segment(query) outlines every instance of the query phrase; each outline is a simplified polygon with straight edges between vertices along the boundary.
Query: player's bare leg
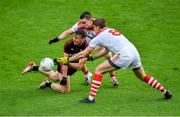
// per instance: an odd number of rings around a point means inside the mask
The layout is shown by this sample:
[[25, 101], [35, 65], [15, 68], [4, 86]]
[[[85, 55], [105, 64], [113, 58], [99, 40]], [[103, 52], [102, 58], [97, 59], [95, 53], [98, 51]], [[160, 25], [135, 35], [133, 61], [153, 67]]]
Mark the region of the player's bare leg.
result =
[[[118, 80], [117, 80], [115, 71], [109, 71], [109, 75], [111, 79], [113, 86], [118, 86], [119, 84]], [[108, 59], [112, 57], [112, 53], [110, 52], [104, 56], [107, 60]], [[98, 46], [94, 49], [100, 51], [104, 48], [103, 47], [99, 46]]]
[[103, 74], [107, 72], [117, 70], [109, 64], [108, 60], [106, 60], [106, 61], [96, 67], [94, 72], [94, 76], [91, 84], [91, 88], [90, 92], [89, 97], [79, 101], [82, 103], [94, 103], [95, 101], [96, 92], [97, 92], [101, 84], [103, 78]]
[[37, 63], [33, 62], [35, 61], [30, 61], [27, 66], [23, 69], [21, 73], [24, 74], [31, 71], [37, 71], [51, 78], [52, 80], [57, 81], [60, 79], [57, 77], [58, 72], [52, 71], [54, 70], [48, 71], [41, 70], [43, 69], [35, 64]]
[[68, 66], [66, 65], [62, 65], [61, 70], [62, 68], [61, 74], [62, 72], [62, 79], [60, 81], [61, 86], [62, 85], [66, 85], [68, 76], [67, 77], [68, 70]]
[[[118, 80], [116, 79], [116, 75], [115, 71], [111, 70], [113, 71], [109, 71], [109, 75], [111, 79], [113, 86], [118, 86], [119, 84]], [[110, 52], [106, 55], [105, 56], [106, 60], [107, 59], [113, 56], [112, 55]]]
[[[66, 93], [65, 92], [69, 93], [70, 91], [70, 77], [68, 77], [67, 80], [67, 84], [65, 85], [60, 85], [60, 82], [52, 83], [47, 79], [49, 78], [45, 78], [43, 82], [39, 85], [39, 88], [43, 89], [47, 87], [48, 87], [54, 90], [55, 91], [62, 93]], [[59, 73], [58, 75], [59, 79], [59, 81], [61, 81], [63, 77], [63, 75]]]
[[[68, 77], [67, 80], [67, 84], [65, 85], [60, 85], [60, 83], [51, 83], [50, 87], [55, 91], [62, 93], [70, 93], [70, 77]], [[61, 77], [62, 79], [62, 76]]]
[[58, 81], [59, 80], [58, 75], [59, 74], [56, 70], [56, 72], [53, 70], [49, 71], [45, 71], [41, 69], [43, 68], [39, 67], [38, 71], [43, 74], [47, 76], [53, 80], [54, 81]]
[[28, 72], [32, 71], [33, 67], [37, 65], [36, 64], [34, 61], [30, 61], [30, 63], [29, 61], [26, 67], [22, 69], [21, 73], [24, 74]]
[[68, 70], [68, 66], [66, 65], [60, 65], [63, 66], [61, 68], [62, 72], [61, 70], [62, 75], [67, 76]]
[[151, 86], [155, 88], [163, 93], [165, 97], [165, 99], [170, 99], [172, 97], [172, 93], [171, 95], [170, 91], [167, 90], [157, 81], [158, 80], [149, 75], [147, 75], [143, 67], [141, 67], [139, 68], [133, 69], [134, 72], [137, 77], [145, 82]]
[[109, 76], [110, 74], [111, 81], [114, 87], [115, 86], [119, 86], [119, 82], [116, 78], [116, 74], [115, 71], [109, 71]]
[[[41, 84], [39, 86], [40, 89], [43, 89], [47, 87], [51, 87], [51, 83], [52, 84], [48, 79], [49, 78], [45, 78]], [[57, 82], [58, 81], [62, 80], [62, 74], [61, 73], [57, 73], [56, 77], [58, 78]]]
[[70, 93], [70, 76], [68, 76], [67, 79], [67, 83], [64, 87], [63, 85], [64, 88], [64, 90], [66, 93]]

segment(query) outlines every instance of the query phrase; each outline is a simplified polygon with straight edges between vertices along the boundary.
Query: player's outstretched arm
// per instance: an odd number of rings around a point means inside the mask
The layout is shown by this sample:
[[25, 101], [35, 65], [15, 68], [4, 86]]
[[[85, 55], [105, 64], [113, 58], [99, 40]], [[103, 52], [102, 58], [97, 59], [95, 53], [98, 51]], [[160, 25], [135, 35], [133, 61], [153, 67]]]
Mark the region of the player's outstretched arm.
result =
[[87, 58], [81, 58], [78, 63], [69, 63], [68, 66], [69, 67], [74, 69], [81, 70], [83, 69], [85, 62], [86, 64]]
[[54, 59], [54, 62], [57, 63], [67, 65], [71, 62], [79, 60], [79, 59], [87, 57], [94, 49], [93, 47], [88, 46], [84, 51], [80, 52], [74, 56], [70, 57], [71, 58], [65, 57], [59, 57]]
[[96, 54], [91, 57], [93, 61], [94, 60], [95, 60], [99, 58], [104, 56], [110, 52], [105, 48], [102, 49]]
[[72, 34], [73, 34], [72, 28], [70, 28], [66, 30], [57, 37], [60, 41], [61, 40], [67, 37]]
[[95, 49], [89, 46], [85, 49], [85, 50], [80, 52], [74, 56], [73, 56], [69, 58], [69, 62], [71, 62], [76, 61], [80, 59], [88, 56], [88, 55]]
[[81, 57], [83, 53], [83, 51], [82, 51], [78, 53], [69, 58], [69, 62], [73, 62], [78, 60], [84, 57]]
[[58, 36], [54, 38], [49, 41], [49, 44], [55, 43], [67, 37], [72, 34], [73, 34], [72, 28], [66, 30]]

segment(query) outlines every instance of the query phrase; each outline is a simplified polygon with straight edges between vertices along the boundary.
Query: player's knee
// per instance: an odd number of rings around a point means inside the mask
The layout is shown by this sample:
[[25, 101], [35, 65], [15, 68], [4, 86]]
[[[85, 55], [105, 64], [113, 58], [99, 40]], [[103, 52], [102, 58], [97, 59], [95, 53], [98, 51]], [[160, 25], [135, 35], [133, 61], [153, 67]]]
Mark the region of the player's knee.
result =
[[59, 88], [56, 88], [57, 92], [61, 93], [65, 93], [65, 91], [63, 87]]
[[142, 80], [144, 80], [144, 78], [147, 74], [146, 73], [142, 67], [139, 68], [135, 69], [133, 69], [133, 70], [136, 76], [137, 77]]
[[65, 93], [70, 93], [70, 90], [69, 89], [65, 89], [64, 92]]
[[102, 72], [100, 68], [101, 67], [96, 67], [94, 73], [97, 74], [102, 74]]
[[63, 90], [58, 91], [61, 93], [65, 93], [65, 91]]

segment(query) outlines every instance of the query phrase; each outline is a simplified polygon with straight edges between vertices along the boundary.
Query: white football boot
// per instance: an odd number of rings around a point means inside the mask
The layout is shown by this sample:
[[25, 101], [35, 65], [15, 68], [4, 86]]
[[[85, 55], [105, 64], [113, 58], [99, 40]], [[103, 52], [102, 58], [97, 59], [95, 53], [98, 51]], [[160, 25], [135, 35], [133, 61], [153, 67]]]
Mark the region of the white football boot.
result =
[[112, 85], [115, 86], [119, 86], [119, 83], [117, 79], [113, 79], [112, 81]]
[[49, 82], [48, 78], [45, 78], [44, 80], [39, 86], [40, 89], [44, 89], [46, 87], [46, 83], [50, 83]]
[[21, 73], [24, 74], [32, 70], [33, 67], [36, 66], [35, 62], [34, 61], [30, 61], [27, 66], [23, 69]]

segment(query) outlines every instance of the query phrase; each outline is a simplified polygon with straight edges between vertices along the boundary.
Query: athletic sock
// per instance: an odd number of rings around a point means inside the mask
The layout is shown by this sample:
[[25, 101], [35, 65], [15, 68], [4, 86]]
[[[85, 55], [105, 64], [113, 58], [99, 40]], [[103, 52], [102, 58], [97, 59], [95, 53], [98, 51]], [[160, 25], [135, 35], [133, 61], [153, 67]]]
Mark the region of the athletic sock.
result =
[[92, 101], [95, 97], [96, 96], [96, 92], [97, 92], [101, 84], [102, 78], [103, 80], [103, 75], [101, 74], [94, 74], [93, 80], [92, 81], [91, 88], [90, 92], [89, 99], [90, 100]]
[[89, 79], [91, 79], [92, 75], [92, 73], [91, 73], [87, 70], [88, 71], [84, 72], [85, 77]]
[[33, 66], [32, 71], [38, 71], [39, 67], [40, 66]]
[[151, 86], [157, 89], [163, 93], [164, 95], [166, 93], [166, 89], [154, 78], [151, 76], [147, 75], [144, 77], [144, 81], [150, 85]]
[[113, 83], [113, 81], [117, 81], [116, 76], [114, 75], [110, 75], [110, 77], [112, 81]]
[[49, 83], [45, 83], [45, 87], [51, 87], [51, 83], [52, 84], [50, 81]]

